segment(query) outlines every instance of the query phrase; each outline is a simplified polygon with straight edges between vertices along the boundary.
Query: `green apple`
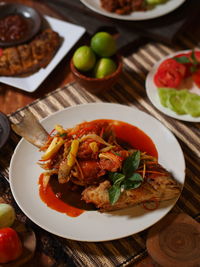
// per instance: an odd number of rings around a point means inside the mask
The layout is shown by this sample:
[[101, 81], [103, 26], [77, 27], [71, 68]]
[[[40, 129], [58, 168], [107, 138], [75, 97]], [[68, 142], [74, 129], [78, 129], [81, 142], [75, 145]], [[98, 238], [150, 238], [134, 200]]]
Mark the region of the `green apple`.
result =
[[12, 225], [15, 219], [15, 212], [14, 208], [10, 205], [5, 203], [0, 203], [0, 228], [9, 227]]

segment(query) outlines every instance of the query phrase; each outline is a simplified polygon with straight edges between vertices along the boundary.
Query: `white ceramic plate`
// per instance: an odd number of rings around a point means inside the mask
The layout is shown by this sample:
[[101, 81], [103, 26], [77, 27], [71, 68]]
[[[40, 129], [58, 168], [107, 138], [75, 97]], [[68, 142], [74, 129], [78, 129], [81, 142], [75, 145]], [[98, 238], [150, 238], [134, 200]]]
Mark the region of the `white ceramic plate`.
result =
[[113, 18], [123, 20], [134, 20], [132, 21], [141, 20], [145, 20], [159, 17], [171, 12], [172, 11], [179, 7], [179, 6], [185, 2], [185, 0], [170, 0], [164, 4], [156, 5], [154, 9], [146, 11], [140, 11], [134, 12], [128, 15], [119, 15], [115, 13], [112, 13], [107, 11], [101, 7], [100, 0], [81, 0], [82, 3], [89, 8], [94, 11], [102, 15]]
[[[163, 204], [155, 211], [148, 212], [139, 206], [109, 213], [100, 213], [96, 211], [86, 211], [78, 217], [73, 218], [49, 208], [42, 201], [39, 196], [38, 189], [38, 178], [42, 171], [36, 163], [42, 154], [34, 147], [22, 138], [16, 149], [11, 160], [10, 169], [10, 184], [13, 195], [16, 201], [26, 215], [34, 222], [46, 230], [52, 233], [69, 239], [81, 241], [103, 241], [117, 239], [137, 233], [147, 228], [155, 223], [168, 213], [175, 204], [177, 200], [168, 201]], [[157, 120], [149, 115], [136, 109], [117, 104], [101, 103], [94, 103], [80, 105], [62, 110], [44, 119], [42, 123], [49, 132], [53, 128], [55, 124], [60, 124], [67, 128], [84, 121], [90, 121], [96, 119], [114, 119], [126, 122], [136, 126], [143, 130], [154, 142], [158, 151], [159, 157], [159, 161], [166, 169], [170, 171], [181, 184], [184, 184], [185, 170], [185, 162], [181, 148], [174, 135]]]
[[59, 33], [59, 34], [63, 39], [63, 41], [60, 47], [55, 55], [49, 64], [48, 64], [46, 68], [42, 68], [37, 72], [27, 77], [7, 77], [1, 76], [0, 78], [0, 82], [10, 85], [23, 90], [27, 92], [31, 92], [35, 91], [57, 65], [61, 60], [70, 50], [85, 32], [85, 28], [63, 21], [48, 16], [44, 16], [44, 17], [47, 21], [53, 30]]
[[[178, 54], [190, 52], [192, 50], [183, 50], [185, 51], [180, 51], [169, 55], [156, 63], [148, 74], [146, 80], [146, 89], [147, 95], [150, 100], [155, 107], [162, 112], [167, 115], [176, 119], [193, 122], [200, 122], [200, 117], [192, 117], [192, 116], [188, 114], [184, 115], [179, 115], [174, 112], [171, 110], [161, 105], [159, 98], [158, 91], [156, 86], [153, 80], [154, 78], [155, 73], [156, 73], [158, 68], [162, 61], [163, 61], [168, 58], [172, 58], [174, 56]], [[195, 86], [194, 83], [190, 89], [191, 93], [192, 92], [200, 95], [200, 89]]]

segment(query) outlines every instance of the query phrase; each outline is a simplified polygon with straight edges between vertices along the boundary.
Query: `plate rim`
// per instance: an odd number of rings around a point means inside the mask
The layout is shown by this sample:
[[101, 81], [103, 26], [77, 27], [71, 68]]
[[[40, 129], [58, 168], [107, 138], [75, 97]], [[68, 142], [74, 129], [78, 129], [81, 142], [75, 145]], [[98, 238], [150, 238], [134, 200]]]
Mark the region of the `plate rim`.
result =
[[[183, 181], [181, 181], [182, 188], [180, 194], [176, 198], [172, 200], [174, 202], [167, 206], [167, 211], [159, 217], [160, 218], [153, 223], [153, 224], [146, 226], [144, 226], [141, 230], [124, 235], [122, 235], [115, 237], [107, 239], [92, 239], [94, 240], [88, 239], [81, 239], [83, 238], [78, 239], [68, 235], [68, 236], [59, 233], [55, 231], [53, 231], [41, 223], [31, 215], [28, 214], [24, 209], [18, 200], [15, 195], [13, 184], [13, 178], [10, 179], [10, 183], [11, 191], [15, 200], [19, 206], [22, 211], [26, 214], [26, 216], [43, 229], [49, 232], [58, 236], [66, 238], [70, 240], [88, 242], [99, 242], [110, 241], [119, 239], [127, 237], [141, 232], [155, 224], [165, 216], [167, 215], [167, 214], [176, 204], [181, 195], [183, 187], [184, 187], [185, 179], [185, 171], [186, 167], [184, 155], [181, 147], [175, 135], [164, 125], [156, 118], [143, 111], [140, 110], [134, 107], [131, 107], [123, 104], [111, 103], [104, 102], [101, 102], [97, 103], [86, 103], [68, 107], [57, 111], [40, 120], [42, 122], [48, 121], [49, 118], [53, 115], [55, 116], [60, 113], [68, 111], [69, 109], [73, 109], [77, 107], [78, 106], [99, 105], [108, 105], [119, 106], [135, 110], [135, 112], [137, 112], [145, 114], [145, 116], [150, 117], [154, 120], [158, 122], [174, 139], [174, 140], [177, 144], [180, 150], [182, 159], [182, 163], [184, 170], [183, 169], [184, 174]], [[23, 142], [28, 142], [22, 138], [17, 145], [13, 154], [10, 162], [9, 173], [9, 179], [12, 175], [12, 168], [11, 170], [12, 163], [18, 150]]]
[[[168, 116], [172, 118], [174, 118], [181, 121], [193, 122], [196, 123], [200, 122], [200, 116], [198, 117], [192, 117], [191, 115], [187, 114], [183, 115], [179, 115], [172, 111], [164, 107], [160, 104], [160, 100], [157, 104], [156, 98], [158, 98], [158, 95], [157, 88], [154, 83], [151, 76], [155, 75], [156, 72], [159, 65], [166, 59], [171, 58], [176, 55], [183, 53], [186, 53], [192, 51], [192, 49], [187, 49], [185, 50], [181, 50], [174, 52], [173, 52], [166, 56], [162, 58], [158, 61], [156, 62], [148, 73], [145, 82], [145, 87], [148, 98], [151, 102], [153, 106], [157, 108], [159, 111]], [[195, 51], [200, 51], [200, 48], [196, 48]], [[152, 96], [152, 90], [154, 90], [154, 96]]]
[[[134, 15], [120, 15], [99, 9], [97, 9], [89, 4], [88, 1], [89, 0], [80, 0], [85, 6], [97, 13], [104, 16], [120, 20], [133, 21], [143, 21], [160, 17], [168, 14], [176, 9], [183, 4], [186, 0], [173, 0], [177, 2], [177, 5], [175, 2], [175, 6], [173, 8], [166, 11], [158, 15], [154, 14], [148, 17], [148, 16], [142, 18], [135, 16], [135, 18], [134, 19]], [[134, 14], [134, 13], [135, 12], [131, 13]], [[144, 11], [147, 12], [149, 11]], [[144, 13], [143, 11], [142, 14]], [[97, 0], [99, 1], [101, 0]]]

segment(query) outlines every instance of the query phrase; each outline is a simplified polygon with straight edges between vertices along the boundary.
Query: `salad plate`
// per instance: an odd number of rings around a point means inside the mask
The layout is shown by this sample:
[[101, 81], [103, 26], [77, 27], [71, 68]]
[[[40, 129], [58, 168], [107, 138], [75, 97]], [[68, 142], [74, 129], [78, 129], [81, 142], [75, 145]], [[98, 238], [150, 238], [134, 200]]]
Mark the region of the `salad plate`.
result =
[[[192, 116], [188, 114], [180, 115], [176, 113], [170, 109], [165, 107], [162, 105], [161, 105], [158, 93], [158, 91], [157, 87], [154, 82], [154, 77], [158, 69], [158, 68], [163, 61], [169, 58], [172, 58], [177, 55], [187, 53], [192, 51], [190, 50], [186, 50], [182, 51], [179, 51], [169, 55], [164, 58], [160, 60], [156, 63], [148, 74], [146, 80], [145, 86], [147, 95], [152, 104], [160, 111], [170, 117], [180, 120], [192, 122], [200, 122], [200, 117], [192, 117]], [[195, 94], [200, 95], [200, 90], [193, 82], [192, 87], [190, 84], [190, 92]], [[183, 88], [184, 90], [184, 85]]]
[[[56, 235], [73, 240], [92, 242], [107, 241], [122, 238], [140, 232], [154, 224], [168, 213], [175, 204], [178, 198], [161, 203], [158, 209], [149, 212], [140, 206], [133, 207], [117, 211], [102, 213], [95, 210], [85, 211], [77, 217], [70, 217], [63, 213], [60, 213], [50, 208], [41, 200], [39, 194], [38, 181], [42, 170], [37, 163], [41, 156], [41, 152], [35, 147], [22, 138], [17, 146], [11, 159], [9, 176], [12, 193], [16, 201], [24, 213], [35, 223], [44, 229]], [[97, 119], [107, 119], [123, 121], [135, 126], [139, 128], [149, 136], [155, 145], [158, 153], [158, 162], [169, 171], [182, 186], [185, 178], [185, 163], [183, 153], [179, 144], [173, 134], [157, 120], [151, 116], [135, 108], [117, 104], [105, 103], [92, 103], [90, 104], [82, 104], [59, 111], [42, 120], [41, 122], [45, 129], [50, 132], [56, 124], [60, 124], [65, 128], [69, 128], [84, 121], [89, 121]]]
[[90, 9], [102, 15], [113, 18], [123, 20], [130, 20], [134, 21], [141, 20], [146, 20], [156, 18], [167, 14], [171, 12], [177, 8], [185, 2], [185, 0], [170, 0], [165, 3], [157, 5], [152, 10], [144, 11], [136, 11], [130, 14], [126, 15], [121, 15], [114, 13], [109, 12], [102, 8], [101, 5], [100, 0], [81, 0], [82, 3]]

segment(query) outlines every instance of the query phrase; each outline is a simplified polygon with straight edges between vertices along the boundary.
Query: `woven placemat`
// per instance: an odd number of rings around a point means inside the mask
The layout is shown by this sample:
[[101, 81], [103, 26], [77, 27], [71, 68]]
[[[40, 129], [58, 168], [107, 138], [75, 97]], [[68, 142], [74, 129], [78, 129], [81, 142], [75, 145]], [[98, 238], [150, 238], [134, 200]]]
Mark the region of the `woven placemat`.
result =
[[[185, 212], [194, 218], [200, 212], [200, 182], [199, 178], [200, 168], [200, 123], [193, 123], [180, 121], [169, 117], [163, 114], [153, 107], [146, 95], [144, 84], [146, 75], [156, 61], [177, 50], [189, 48], [193, 48], [198, 45], [196, 40], [192, 40], [190, 36], [182, 36], [179, 40], [178, 45], [174, 48], [166, 46], [160, 43], [149, 43], [140, 48], [128, 57], [123, 58], [124, 64], [124, 73], [116, 85], [110, 90], [103, 95], [99, 96], [93, 95], [79, 86], [76, 81], [54, 91], [42, 98], [37, 100], [25, 107], [10, 115], [11, 120], [16, 119], [25, 109], [29, 109], [39, 119], [43, 118], [57, 111], [70, 106], [74, 106], [78, 104], [96, 102], [108, 102], [124, 104], [135, 107], [153, 116], [159, 120], [175, 134], [184, 152], [186, 163], [186, 179], [183, 191], [173, 211], [180, 211]], [[79, 242], [61, 238], [51, 234], [40, 228], [31, 222], [22, 213], [14, 201], [8, 186], [6, 186], [4, 181], [0, 178], [0, 194], [15, 206], [17, 210], [17, 215], [26, 222], [31, 224], [35, 231], [39, 241], [39, 249], [47, 254], [54, 259], [56, 266], [125, 266], [136, 261], [146, 254], [145, 242], [146, 236], [146, 231], [119, 240], [97, 243]], [[8, 177], [10, 159], [13, 153], [15, 147], [20, 138], [12, 132], [9, 141], [0, 155], [0, 171], [3, 176]]]

